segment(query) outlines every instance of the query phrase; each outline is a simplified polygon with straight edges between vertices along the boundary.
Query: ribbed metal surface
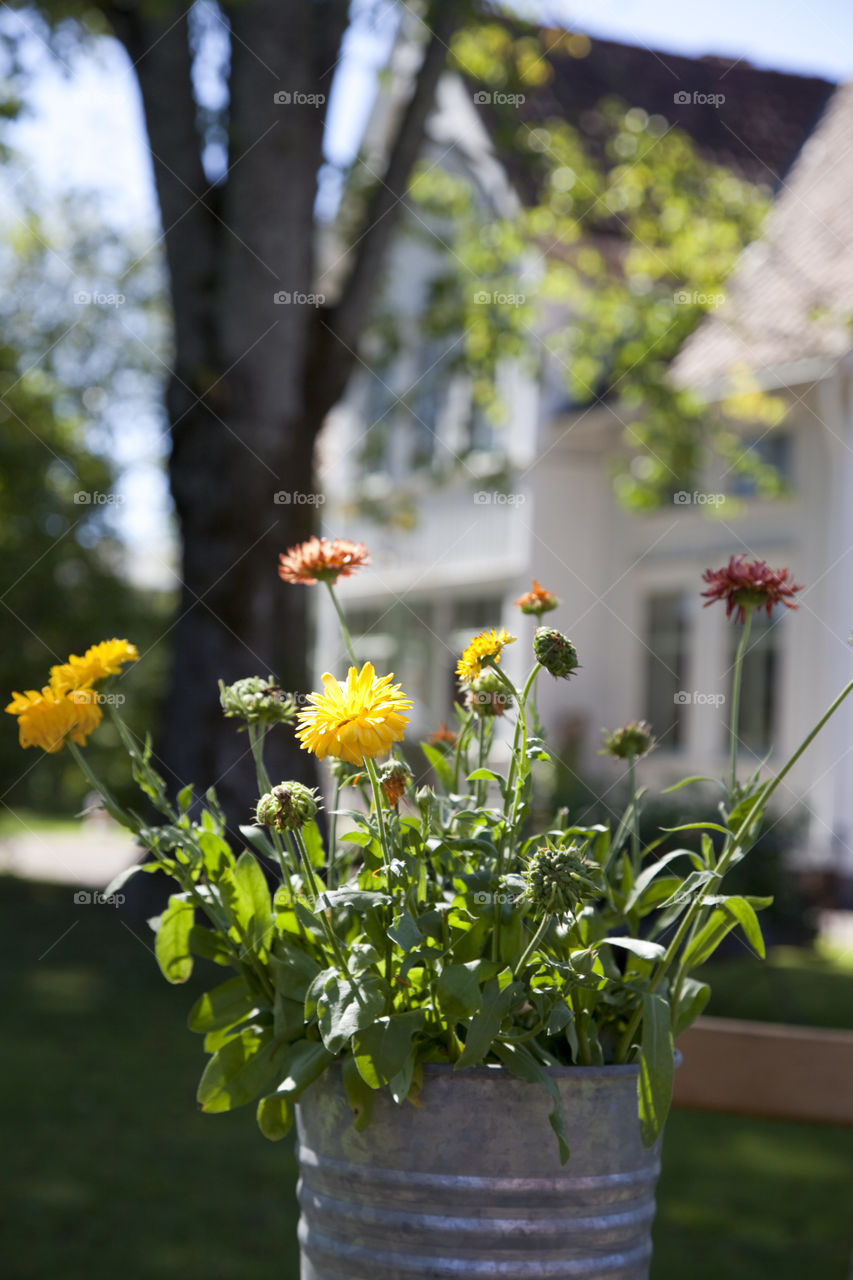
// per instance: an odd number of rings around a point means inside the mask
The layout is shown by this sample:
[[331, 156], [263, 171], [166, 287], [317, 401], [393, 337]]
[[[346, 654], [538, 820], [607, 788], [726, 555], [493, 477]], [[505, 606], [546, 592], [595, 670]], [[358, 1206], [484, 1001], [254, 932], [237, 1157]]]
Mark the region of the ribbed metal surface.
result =
[[639, 1136], [635, 1067], [561, 1069], [554, 1072], [563, 1100], [572, 1157], [562, 1168], [548, 1117], [550, 1102], [544, 1090], [521, 1082], [497, 1067], [455, 1072], [442, 1066], [425, 1066], [421, 1106], [396, 1106], [385, 1092], [376, 1094], [372, 1123], [361, 1133], [355, 1130], [338, 1074], [330, 1071], [306, 1092], [298, 1109], [302, 1262], [301, 1280], [424, 1280], [436, 1277], [502, 1277], [506, 1280], [570, 1280], [648, 1280], [655, 1185], [659, 1169], [659, 1150], [645, 1151]]

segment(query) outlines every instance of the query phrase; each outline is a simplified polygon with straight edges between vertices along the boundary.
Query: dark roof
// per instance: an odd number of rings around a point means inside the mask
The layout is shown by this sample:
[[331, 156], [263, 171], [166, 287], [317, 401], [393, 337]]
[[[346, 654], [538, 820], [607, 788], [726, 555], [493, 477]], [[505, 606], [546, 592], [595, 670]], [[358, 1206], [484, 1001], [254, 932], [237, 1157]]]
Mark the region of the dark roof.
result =
[[[730, 168], [746, 180], [778, 187], [822, 112], [836, 85], [824, 79], [756, 68], [744, 60], [714, 56], [696, 58], [551, 30], [537, 31], [555, 73], [547, 85], [525, 88], [525, 101], [517, 110], [528, 125], [558, 117], [580, 129], [594, 153], [603, 122], [595, 109], [601, 100], [612, 95], [651, 115], [660, 115], [689, 134], [705, 158]], [[710, 99], [719, 94], [725, 100], [714, 105]]]

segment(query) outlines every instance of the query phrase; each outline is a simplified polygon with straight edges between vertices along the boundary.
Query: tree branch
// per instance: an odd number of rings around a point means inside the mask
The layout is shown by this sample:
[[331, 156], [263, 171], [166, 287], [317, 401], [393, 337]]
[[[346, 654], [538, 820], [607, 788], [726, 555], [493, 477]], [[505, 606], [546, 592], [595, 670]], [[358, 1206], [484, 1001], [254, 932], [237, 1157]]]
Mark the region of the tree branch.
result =
[[446, 63], [449, 43], [454, 32], [466, 16], [466, 5], [455, 0], [434, 5], [434, 21], [411, 97], [403, 113], [389, 152], [385, 173], [373, 192], [365, 221], [366, 229], [357, 246], [352, 266], [336, 307], [320, 319], [315, 337], [315, 348], [308, 372], [312, 384], [309, 389], [314, 416], [322, 418], [342, 395], [353, 366], [365, 324], [377, 291], [377, 282], [405, 207], [405, 197], [413, 171], [422, 150], [428, 118], [433, 108], [438, 84]]

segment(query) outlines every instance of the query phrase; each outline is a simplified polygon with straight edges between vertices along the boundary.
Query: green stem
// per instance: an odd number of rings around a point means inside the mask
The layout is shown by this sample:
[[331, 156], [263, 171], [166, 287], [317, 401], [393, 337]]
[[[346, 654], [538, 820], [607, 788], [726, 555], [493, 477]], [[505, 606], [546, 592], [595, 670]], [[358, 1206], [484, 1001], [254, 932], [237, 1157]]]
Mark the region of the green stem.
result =
[[[379, 838], [385, 868], [389, 894], [392, 900], [391, 913], [393, 920], [395, 878], [392, 868], [392, 857], [383, 810], [383, 795], [376, 767], [372, 759], [366, 756], [364, 762], [371, 784]], [[393, 999], [393, 943], [386, 930], [385, 966], [387, 979], [391, 994], [389, 998]]]
[[106, 786], [100, 781], [91, 768], [84, 754], [80, 748], [71, 738], [66, 738], [69, 750], [87, 779], [91, 784], [94, 790], [100, 795], [106, 810], [120, 824], [135, 833], [139, 832], [139, 823], [123, 810], [114, 799]]
[[[775, 777], [759, 794], [735, 833], [730, 834], [716, 867], [715, 890], [745, 836], [771, 796], [833, 715], [853, 690], [852, 679], [833, 701], [821, 717], [795, 750]], [[704, 889], [697, 896], [686, 912], [651, 981], [648, 989], [650, 993], [655, 991], [675, 961], [680, 947], [701, 911], [704, 907]], [[617, 1061], [626, 1061], [633, 1039], [642, 1017], [641, 1006], [635, 1012], [624, 1033], [617, 1055]]]
[[546, 914], [543, 918], [529, 942], [515, 970], [516, 978], [520, 977], [529, 958], [539, 945], [546, 933], [551, 922], [551, 916]]
[[340, 796], [341, 788], [340, 779], [336, 778], [332, 813], [329, 816], [329, 844], [328, 867], [328, 883], [330, 889], [335, 889], [337, 882], [337, 868], [336, 864], [337, 842], [336, 834], [337, 828], [337, 813], [340, 803]]
[[745, 618], [742, 635], [737, 650], [734, 669], [730, 723], [730, 797], [734, 797], [737, 780], [737, 764], [739, 716], [743, 668], [743, 664], [750, 634], [753, 606], [745, 606]]
[[632, 812], [631, 847], [631, 859], [635, 879], [639, 872], [641, 851], [640, 841], [639, 810], [636, 783], [636, 756], [632, 754], [628, 757], [629, 785], [631, 794]]
[[357, 666], [358, 664], [353, 647], [349, 630], [331, 582], [327, 581], [325, 584], [327, 588], [338, 618], [341, 633], [345, 648], [348, 656], [353, 665]]
[[575, 1027], [577, 1035], [580, 1058], [583, 1065], [591, 1065], [592, 1059], [585, 1019], [587, 1015], [580, 1002], [580, 993], [576, 988], [571, 995], [572, 1006], [575, 1016]]

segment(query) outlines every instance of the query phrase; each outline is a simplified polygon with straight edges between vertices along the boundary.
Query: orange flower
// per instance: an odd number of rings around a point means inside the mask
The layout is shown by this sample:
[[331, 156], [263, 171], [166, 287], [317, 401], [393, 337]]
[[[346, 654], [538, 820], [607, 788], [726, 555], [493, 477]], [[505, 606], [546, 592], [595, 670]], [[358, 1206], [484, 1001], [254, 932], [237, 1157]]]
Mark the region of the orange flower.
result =
[[558, 607], [559, 601], [555, 595], [547, 590], [534, 578], [532, 584], [532, 589], [521, 596], [514, 602], [524, 614], [533, 614], [540, 618], [543, 613], [548, 612]]
[[358, 569], [370, 563], [370, 555], [363, 543], [337, 538], [331, 539], [313, 537], [279, 555], [279, 575], [283, 581], [293, 584], [313, 585], [319, 582], [335, 583], [337, 579], [350, 577]]
[[429, 743], [433, 745], [437, 745], [441, 743], [445, 743], [452, 747], [456, 746], [457, 738], [457, 734], [448, 728], [445, 722], [441, 720], [439, 729], [429, 735]]

